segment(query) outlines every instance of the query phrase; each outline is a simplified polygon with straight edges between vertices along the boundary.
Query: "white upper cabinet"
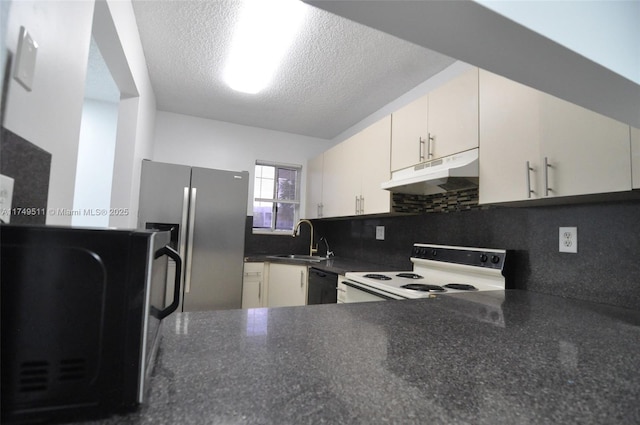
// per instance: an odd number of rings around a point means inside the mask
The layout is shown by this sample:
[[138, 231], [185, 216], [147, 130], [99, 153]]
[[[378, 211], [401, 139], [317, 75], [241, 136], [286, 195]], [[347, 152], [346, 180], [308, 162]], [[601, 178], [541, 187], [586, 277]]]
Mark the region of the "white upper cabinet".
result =
[[427, 120], [428, 100], [428, 96], [423, 96], [400, 109], [392, 114], [391, 139], [392, 140], [391, 159], [391, 171], [402, 169], [426, 160], [426, 143], [428, 135]]
[[478, 68], [473, 68], [402, 108], [392, 114], [392, 133], [391, 172], [426, 161], [439, 158], [474, 148], [478, 146]]
[[322, 202], [323, 186], [323, 172], [324, 154], [321, 154], [311, 159], [307, 163], [307, 179], [306, 190], [305, 213], [305, 218], [312, 219], [320, 218], [323, 216], [322, 211], [323, 206]]
[[324, 157], [323, 180], [323, 217], [334, 217], [354, 215], [356, 207], [356, 202], [354, 197], [360, 195], [360, 177], [358, 155], [355, 145], [350, 138], [326, 151]]
[[428, 123], [427, 160], [439, 158], [478, 147], [478, 69], [474, 68], [449, 81], [428, 94]]
[[631, 181], [629, 126], [586, 109], [485, 71], [480, 72], [480, 204], [495, 203], [631, 190]]
[[324, 152], [322, 217], [335, 217], [390, 212], [390, 192], [380, 189], [381, 182], [389, 180], [390, 176], [390, 151], [391, 117], [387, 116], [341, 143]]
[[[629, 126], [617, 121], [576, 105], [546, 94], [541, 94], [541, 152], [544, 166], [545, 158], [549, 166], [540, 173], [543, 178], [543, 196], [564, 196], [626, 191], [631, 189], [630, 141]], [[546, 191], [544, 187], [545, 178], [548, 185]]]
[[632, 165], [632, 174], [633, 180], [632, 187], [635, 189], [640, 189], [640, 129], [631, 127], [631, 143]]
[[360, 192], [361, 199], [360, 204], [360, 214], [370, 214], [387, 213], [391, 211], [391, 192], [381, 189], [381, 183], [388, 181], [390, 177], [390, 154], [391, 132], [391, 116], [389, 115], [362, 131], [358, 136], [358, 156], [356, 161], [360, 164], [361, 187]]
[[526, 166], [537, 165], [540, 154], [539, 142], [540, 138], [539, 117], [539, 95], [537, 91], [492, 73], [480, 70], [480, 106], [479, 115], [480, 119], [479, 180], [479, 203], [491, 203], [524, 200], [534, 196], [541, 189]]

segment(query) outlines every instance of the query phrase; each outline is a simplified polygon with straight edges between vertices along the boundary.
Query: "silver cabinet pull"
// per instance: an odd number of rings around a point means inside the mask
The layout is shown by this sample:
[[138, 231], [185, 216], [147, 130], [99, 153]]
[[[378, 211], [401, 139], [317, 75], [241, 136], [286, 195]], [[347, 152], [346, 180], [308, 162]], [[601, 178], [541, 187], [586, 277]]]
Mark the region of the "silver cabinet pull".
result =
[[355, 196], [355, 214], [358, 215], [359, 213], [359, 202], [360, 204], [359, 196]]
[[435, 140], [434, 135], [433, 137], [431, 133], [428, 133], [427, 158], [430, 159], [433, 157], [433, 146], [435, 142]]
[[189, 240], [188, 243], [187, 264], [185, 278], [185, 293], [189, 293], [191, 285], [191, 277], [193, 254], [194, 226], [195, 228], [195, 214], [197, 194], [197, 188], [192, 188], [191, 191], [189, 211], [189, 225], [188, 236]]
[[527, 198], [531, 198], [535, 191], [531, 189], [531, 179], [530, 175], [533, 170], [534, 172], [534, 169], [530, 166], [530, 162], [526, 160], [526, 174], [527, 194]]
[[426, 141], [421, 137], [419, 137], [419, 162], [423, 162], [425, 159], [425, 158], [424, 150]]
[[364, 197], [360, 196], [360, 214], [364, 214]]
[[546, 156], [544, 159], [544, 188], [545, 186], [544, 192], [544, 196], [549, 196], [549, 192], [554, 191], [549, 186], [549, 180], [548, 171], [552, 166], [553, 165], [549, 164], [548, 159]]
[[302, 269], [300, 272], [300, 280], [301, 288], [305, 287], [304, 286], [304, 281], [303, 283], [304, 277], [304, 272]]
[[261, 302], [261, 293], [262, 281], [259, 281], [258, 286], [259, 291], [258, 294], [258, 298]]

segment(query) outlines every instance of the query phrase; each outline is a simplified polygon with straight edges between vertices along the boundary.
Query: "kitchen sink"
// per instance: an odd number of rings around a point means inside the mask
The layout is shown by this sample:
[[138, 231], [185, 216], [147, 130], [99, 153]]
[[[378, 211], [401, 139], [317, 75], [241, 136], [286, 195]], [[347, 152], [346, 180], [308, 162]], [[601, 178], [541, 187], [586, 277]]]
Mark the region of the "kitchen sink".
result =
[[320, 262], [326, 260], [326, 258], [321, 256], [304, 255], [298, 254], [284, 254], [280, 255], [275, 255], [267, 256], [267, 258], [276, 259], [294, 260], [298, 261], [315, 262]]

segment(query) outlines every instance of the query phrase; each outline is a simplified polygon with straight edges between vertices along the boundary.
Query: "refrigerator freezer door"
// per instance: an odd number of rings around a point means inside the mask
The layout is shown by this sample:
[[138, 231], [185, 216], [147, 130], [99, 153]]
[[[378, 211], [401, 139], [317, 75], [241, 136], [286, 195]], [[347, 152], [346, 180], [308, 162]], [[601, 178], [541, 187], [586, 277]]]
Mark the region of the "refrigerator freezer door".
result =
[[[147, 222], [173, 224], [181, 225], [183, 216], [183, 209], [184, 191], [190, 187], [191, 173], [191, 167], [179, 165], [154, 162], [144, 160], [142, 164], [142, 169], [140, 189], [139, 217], [138, 228], [144, 229]], [[178, 244], [183, 245], [185, 241], [180, 239]], [[184, 260], [184, 252], [180, 252], [180, 253]], [[182, 229], [178, 230], [182, 233]]]
[[197, 189], [196, 201], [190, 207], [194, 213], [193, 232], [190, 236], [193, 249], [189, 254], [191, 266], [189, 291], [184, 293], [184, 311], [241, 308], [245, 227], [247, 212], [248, 188], [249, 172], [238, 172], [192, 167], [191, 190]]
[[[191, 167], [182, 165], [163, 163], [143, 160], [142, 167], [139, 204], [138, 227], [142, 229], [147, 228], [147, 223], [154, 223], [151, 227], [156, 228], [162, 223], [164, 231], [175, 225], [178, 229], [178, 243], [176, 247], [183, 261], [184, 266], [186, 258], [188, 203], [188, 195], [190, 190], [191, 176]], [[174, 260], [169, 260], [169, 268], [168, 275], [173, 276], [175, 272], [175, 264]], [[166, 297], [170, 299], [172, 286], [168, 284]], [[180, 312], [182, 304], [181, 298], [180, 303]], [[182, 288], [180, 292], [182, 297]]]

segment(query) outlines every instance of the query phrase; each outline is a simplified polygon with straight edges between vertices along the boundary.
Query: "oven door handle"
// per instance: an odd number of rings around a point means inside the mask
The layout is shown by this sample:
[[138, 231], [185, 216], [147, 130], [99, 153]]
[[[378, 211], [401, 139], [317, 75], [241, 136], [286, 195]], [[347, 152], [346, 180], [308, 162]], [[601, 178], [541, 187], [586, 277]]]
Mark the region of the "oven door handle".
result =
[[361, 291], [366, 292], [372, 295], [382, 298], [386, 300], [395, 300], [402, 299], [401, 297], [395, 298], [388, 295], [386, 295], [380, 292], [375, 291], [359, 285], [354, 284], [348, 281], [341, 281], [341, 283], [345, 285]]
[[169, 246], [164, 246], [164, 247], [155, 252], [154, 258], [156, 259], [164, 255], [166, 255], [173, 259], [175, 263], [174, 290], [172, 303], [162, 310], [156, 311], [154, 315], [161, 320], [178, 309], [180, 298], [180, 286], [182, 267], [182, 260], [178, 252]]

